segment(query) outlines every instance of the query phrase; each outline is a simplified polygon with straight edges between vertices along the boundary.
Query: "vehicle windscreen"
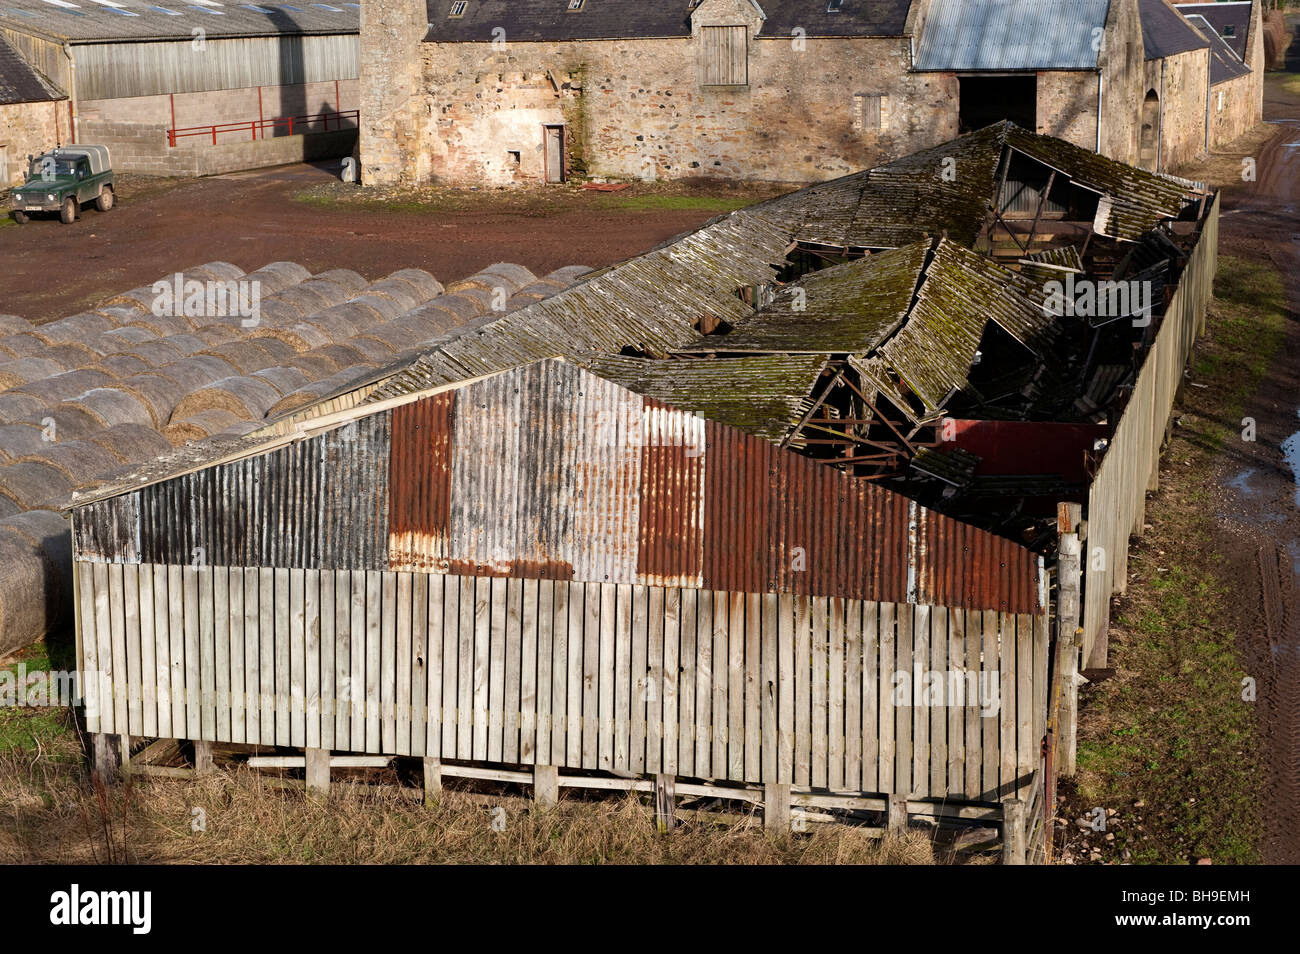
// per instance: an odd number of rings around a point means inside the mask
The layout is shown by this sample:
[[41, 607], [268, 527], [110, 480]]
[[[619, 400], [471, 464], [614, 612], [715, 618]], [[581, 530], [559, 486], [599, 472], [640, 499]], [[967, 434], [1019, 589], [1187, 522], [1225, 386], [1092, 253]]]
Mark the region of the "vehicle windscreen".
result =
[[35, 160], [31, 164], [29, 174], [30, 178], [49, 178], [61, 176], [71, 176], [75, 174], [76, 159], [58, 158], [46, 156]]

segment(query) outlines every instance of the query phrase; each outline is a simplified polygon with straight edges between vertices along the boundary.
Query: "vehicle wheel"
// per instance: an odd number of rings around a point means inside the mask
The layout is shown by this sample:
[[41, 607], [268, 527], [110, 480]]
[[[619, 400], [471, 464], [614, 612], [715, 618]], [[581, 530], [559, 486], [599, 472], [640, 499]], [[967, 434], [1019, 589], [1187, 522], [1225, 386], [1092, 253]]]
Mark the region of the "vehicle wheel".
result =
[[71, 224], [75, 221], [78, 211], [77, 201], [73, 198], [69, 197], [63, 203], [60, 210], [60, 218], [63, 224]]
[[12, 211], [12, 217], [15, 222], [20, 225], [25, 224], [29, 221], [29, 217], [24, 211]]
[[96, 209], [100, 212], [107, 212], [113, 208], [114, 202], [114, 193], [112, 187], [106, 185], [102, 189], [95, 201]]

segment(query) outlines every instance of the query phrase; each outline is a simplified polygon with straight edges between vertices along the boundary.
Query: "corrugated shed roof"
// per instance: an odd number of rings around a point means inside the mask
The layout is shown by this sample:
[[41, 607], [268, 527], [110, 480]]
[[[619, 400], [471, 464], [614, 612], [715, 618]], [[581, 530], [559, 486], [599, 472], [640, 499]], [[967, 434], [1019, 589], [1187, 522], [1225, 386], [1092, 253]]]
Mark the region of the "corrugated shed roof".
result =
[[1110, 0], [934, 0], [920, 38], [915, 65], [916, 70], [1096, 70], [1099, 52], [1094, 46], [1094, 30], [1104, 28]]
[[1249, 49], [1252, 8], [1252, 2], [1224, 2], [1215, 3], [1175, 4], [1176, 9], [1185, 16], [1196, 15], [1204, 17], [1211, 25], [1213, 29], [1233, 50], [1243, 61]]
[[[516, 42], [640, 38], [686, 37], [691, 35], [690, 13], [697, 4], [690, 0], [587, 0], [580, 11], [571, 13], [569, 0], [468, 0], [461, 16], [450, 16], [457, 0], [427, 0], [429, 31], [425, 42], [492, 42], [495, 30], [504, 29], [507, 40]], [[911, 0], [844, 0], [839, 10], [831, 13], [827, 0], [763, 0], [758, 5], [766, 16], [759, 37], [790, 37], [795, 27], [805, 30], [807, 36], [902, 36]]]
[[1164, 58], [1208, 47], [1210, 43], [1194, 29], [1167, 0], [1138, 0], [1141, 19], [1145, 59], [1150, 60]]
[[16, 31], [76, 42], [183, 39], [191, 42], [194, 28], [201, 28], [208, 37], [313, 34], [355, 34], [359, 32], [360, 2], [305, 2], [240, 3], [229, 0], [156, 0], [0, 0], [0, 23]]
[[1210, 82], [1212, 86], [1244, 76], [1250, 75], [1251, 71], [1234, 50], [1216, 31], [1205, 17], [1195, 14], [1185, 14], [1186, 19], [1204, 33], [1210, 39]]
[[66, 99], [66, 95], [35, 69], [0, 35], [0, 105], [8, 105], [33, 102], [49, 102]]

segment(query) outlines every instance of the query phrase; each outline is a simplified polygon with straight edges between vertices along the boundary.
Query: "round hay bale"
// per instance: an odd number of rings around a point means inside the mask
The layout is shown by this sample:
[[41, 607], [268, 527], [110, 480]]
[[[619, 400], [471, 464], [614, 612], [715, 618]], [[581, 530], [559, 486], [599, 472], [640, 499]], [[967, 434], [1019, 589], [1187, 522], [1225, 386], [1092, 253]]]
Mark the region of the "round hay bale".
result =
[[9, 349], [1, 345], [0, 346], [0, 363], [6, 362], [9, 360], [17, 359], [19, 356]]
[[53, 341], [72, 343], [80, 343], [112, 330], [119, 326], [117, 320], [102, 314], [91, 312], [85, 312], [57, 320], [41, 326], [42, 333]]
[[282, 396], [310, 384], [315, 379], [310, 377], [299, 368], [281, 365], [256, 371], [253, 376], [265, 381]]
[[148, 368], [156, 368], [173, 363], [208, 347], [205, 343], [190, 335], [178, 335], [141, 344], [127, 354], [145, 363]]
[[176, 403], [185, 396], [183, 388], [172, 378], [156, 372], [146, 372], [123, 379], [116, 383], [115, 387], [129, 394], [145, 406], [150, 413], [150, 426], [157, 428], [164, 426], [170, 419]]
[[387, 364], [393, 360], [396, 351], [386, 343], [376, 337], [365, 335], [358, 335], [348, 339], [345, 343], [362, 354], [364, 363], [379, 365]]
[[520, 289], [519, 294], [537, 294], [544, 298], [550, 297], [568, 288], [563, 282], [547, 278], [536, 281]]
[[21, 391], [8, 391], [0, 394], [0, 424], [19, 422], [29, 422], [39, 418], [39, 413], [47, 408], [47, 404], [35, 396], [22, 393]]
[[142, 328], [151, 332], [157, 337], [164, 339], [171, 335], [186, 334], [190, 333], [195, 326], [195, 322], [186, 318], [169, 315], [157, 316], [149, 314], [124, 323], [122, 327]]
[[13, 517], [7, 518], [0, 525], [6, 530], [17, 533], [35, 545], [45, 545], [49, 537], [60, 537], [71, 532], [69, 522], [56, 511], [45, 509], [37, 509], [24, 512]]
[[280, 292], [289, 287], [310, 279], [311, 273], [304, 267], [297, 263], [286, 261], [276, 261], [268, 264], [244, 276], [244, 280], [260, 282], [261, 297], [265, 299]]
[[343, 289], [345, 298], [357, 294], [369, 284], [367, 280], [356, 272], [348, 269], [332, 269], [313, 276], [315, 281], [330, 281]]
[[102, 447], [118, 457], [126, 464], [135, 464], [158, 458], [172, 451], [172, 446], [160, 432], [151, 428], [133, 424], [123, 424], [97, 432], [87, 440]]
[[362, 333], [377, 322], [384, 320], [371, 303], [354, 300], [328, 309], [308, 317], [306, 321], [318, 327], [335, 341], [341, 341], [355, 334]]
[[340, 287], [332, 283], [309, 281], [292, 286], [276, 296], [276, 301], [292, 305], [304, 316], [337, 304], [346, 299]]
[[196, 278], [203, 281], [230, 281], [242, 278], [246, 273], [237, 266], [225, 261], [215, 261], [185, 270], [185, 279]]
[[270, 408], [266, 417], [273, 418], [319, 403], [323, 400], [344, 392], [374, 371], [378, 367], [374, 365], [359, 365], [337, 373], [329, 378], [316, 382], [287, 395]]
[[463, 322], [484, 313], [490, 309], [490, 301], [485, 305], [480, 301], [458, 294], [450, 294], [441, 296], [423, 307], [428, 308], [436, 307], [455, 316]]
[[308, 352], [297, 355], [285, 363], [285, 367], [302, 371], [310, 381], [320, 380], [335, 373], [340, 369], [338, 363], [329, 357], [316, 352]]
[[134, 320], [128, 315], [128, 311], [135, 313], [134, 317], [139, 317], [150, 314], [159, 297], [151, 286], [142, 286], [116, 295], [106, 300], [103, 305], [117, 309], [116, 316], [124, 320]]
[[225, 379], [197, 391], [177, 403], [169, 423], [188, 419], [203, 412], [215, 409], [229, 413], [237, 420], [261, 419], [282, 395], [266, 381], [250, 375]]
[[[476, 310], [477, 315], [493, 313], [498, 314], [504, 313], [501, 309], [505, 303], [496, 293], [472, 288], [462, 290], [449, 297], [453, 299], [460, 299], [468, 301]], [[505, 300], [508, 301], [508, 295]]]
[[242, 421], [228, 411], [217, 409], [209, 409], [172, 423], [163, 431], [164, 436], [170, 441], [173, 447], [179, 447], [197, 440], [203, 440], [237, 425]]
[[138, 316], [142, 313], [138, 302], [129, 305], [119, 304], [103, 304], [95, 308], [94, 312], [111, 318], [120, 325]]
[[248, 374], [274, 363], [267, 353], [256, 346], [252, 341], [229, 342], [207, 350], [201, 353], [216, 356], [228, 362], [237, 368], [239, 374]]
[[369, 331], [368, 336], [380, 340], [393, 349], [394, 353], [399, 353], [406, 349], [413, 348], [429, 336], [421, 331], [402, 326], [397, 322], [389, 322], [374, 327]]
[[8, 314], [0, 314], [0, 337], [27, 332], [31, 331], [34, 327], [31, 322], [20, 316]]
[[212, 354], [207, 353], [193, 355], [156, 369], [191, 390], [207, 386], [226, 377], [238, 376], [241, 372], [230, 362]]
[[20, 389], [22, 393], [31, 395], [52, 406], [79, 396], [90, 389], [111, 386], [116, 380], [104, 372], [91, 369], [81, 369], [62, 373], [24, 385]]
[[368, 286], [356, 300], [364, 300], [377, 297], [390, 303], [390, 307], [396, 307], [399, 315], [429, 300], [420, 296], [411, 284], [399, 279], [384, 279]]
[[507, 302], [505, 312], [510, 313], [529, 306], [545, 299], [546, 296], [538, 293], [520, 292], [512, 296]]
[[259, 327], [278, 327], [298, 321], [303, 317], [302, 310], [292, 303], [277, 298], [263, 299], [260, 306], [260, 313], [261, 322]]
[[50, 342], [35, 332], [29, 332], [6, 336], [0, 343], [17, 357], [39, 356], [49, 347]]
[[101, 356], [91, 349], [79, 343], [59, 343], [50, 347], [43, 356], [66, 365], [69, 370], [88, 367], [98, 362]]
[[368, 363], [368, 359], [360, 350], [345, 343], [338, 343], [319, 348], [314, 353], [325, 357], [334, 362], [341, 371], [349, 368]]
[[0, 656], [29, 645], [64, 624], [68, 618], [72, 600], [70, 535], [65, 522], [62, 531], [43, 540], [41, 544], [33, 544], [26, 533], [0, 525], [0, 565], [6, 568], [0, 582]]
[[103, 430], [102, 422], [84, 408], [74, 407], [68, 404], [61, 404], [54, 407], [45, 407], [34, 420], [29, 422], [48, 429], [56, 440], [76, 440], [87, 439]]
[[25, 510], [36, 509], [44, 505], [55, 507], [62, 505], [71, 494], [72, 484], [66, 475], [48, 463], [30, 460], [6, 464], [0, 468], [0, 494], [8, 497]]
[[594, 270], [590, 267], [582, 265], [570, 265], [555, 270], [545, 276], [546, 280], [561, 282], [567, 287], [575, 283]]
[[20, 515], [24, 512], [16, 503], [7, 497], [0, 496], [0, 521], [6, 520], [14, 516]]
[[83, 408], [100, 420], [105, 428], [125, 423], [133, 423], [149, 426], [154, 422], [149, 407], [126, 391], [115, 387], [104, 387], [90, 390], [61, 406], [69, 406]]
[[348, 301], [350, 305], [359, 305], [373, 310], [377, 316], [376, 321], [391, 321], [415, 307], [416, 303], [412, 302], [409, 307], [405, 307], [391, 298], [381, 295], [370, 294], [368, 291]]
[[262, 351], [266, 354], [271, 363], [265, 367], [274, 367], [291, 358], [299, 352], [287, 343], [271, 337], [263, 337], [256, 340], [250, 340], [250, 344]]
[[0, 425], [0, 446], [8, 457], [15, 460], [31, 454], [36, 454], [48, 447], [50, 441], [45, 439], [47, 432], [41, 425], [34, 423], [16, 423]]
[[116, 456], [103, 447], [88, 441], [67, 441], [50, 444], [41, 456], [31, 455], [19, 459], [46, 463], [65, 473], [74, 489], [84, 489], [96, 481], [119, 469], [122, 463]]
[[31, 382], [43, 380], [66, 371], [59, 363], [48, 359], [29, 356], [8, 361], [0, 365], [0, 391], [21, 387]]
[[[329, 340], [315, 326], [305, 325], [300, 329], [293, 327], [259, 327], [248, 340], [253, 341], [258, 341], [266, 339], [274, 339], [287, 345], [298, 354], [319, 346], [321, 342]], [[295, 321], [295, 325], [303, 323]]]
[[123, 350], [131, 350], [136, 346], [145, 342], [158, 339], [160, 336], [148, 328], [130, 325], [125, 325], [101, 336], [98, 341], [109, 340], [119, 340], [128, 345]]
[[207, 348], [213, 347], [241, 340], [245, 337], [237, 322], [226, 319], [221, 323], [209, 324], [195, 330], [192, 334], [206, 343]]
[[396, 271], [387, 276], [387, 280], [400, 280], [408, 283], [416, 290], [421, 302], [428, 301], [444, 293], [444, 287], [432, 274], [420, 269], [407, 268]]
[[474, 278], [487, 278], [495, 280], [497, 285], [504, 285], [507, 289], [507, 294], [512, 293], [537, 280], [537, 276], [524, 266], [512, 263], [501, 262], [489, 266], [477, 274]]
[[405, 318], [411, 320], [418, 320], [433, 333], [445, 332], [462, 325], [466, 319], [455, 311], [442, 305], [443, 298], [440, 297], [410, 312]]
[[97, 370], [119, 379], [127, 377], [149, 370], [152, 366], [148, 361], [138, 355], [129, 353], [119, 353], [100, 358], [90, 366], [90, 370]]

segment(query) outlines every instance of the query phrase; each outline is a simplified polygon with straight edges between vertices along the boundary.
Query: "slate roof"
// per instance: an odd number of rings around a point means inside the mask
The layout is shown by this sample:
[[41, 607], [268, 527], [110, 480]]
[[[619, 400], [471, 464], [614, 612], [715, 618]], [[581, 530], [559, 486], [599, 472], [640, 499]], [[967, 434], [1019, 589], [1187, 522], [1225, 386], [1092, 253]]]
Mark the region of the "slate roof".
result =
[[[492, 42], [496, 28], [504, 29], [507, 40], [523, 42], [635, 38], [668, 38], [689, 36], [692, 0], [587, 0], [581, 12], [569, 12], [569, 0], [468, 0], [464, 13], [457, 17], [450, 16], [455, 0], [426, 0], [430, 29], [425, 42]], [[805, 29], [808, 36], [903, 36], [911, 0], [844, 0], [839, 12], [829, 12], [827, 0], [761, 0], [759, 4], [766, 18], [759, 37], [789, 37], [797, 26]]]
[[1146, 60], [1166, 58], [1191, 51], [1209, 48], [1209, 41], [1203, 37], [1165, 0], [1139, 0], [1139, 7]]
[[360, 0], [298, 1], [262, 3], [231, 0], [37, 0], [0, 0], [0, 25], [19, 32], [75, 42], [129, 40], [192, 39], [192, 30], [199, 27], [210, 37], [330, 34], [355, 34], [359, 32]]
[[8, 105], [33, 102], [49, 102], [66, 99], [66, 95], [27, 63], [25, 59], [0, 34], [0, 105]]
[[918, 45], [915, 68], [919, 70], [1064, 70], [1097, 68], [1098, 52], [1093, 45], [1094, 30], [1104, 28], [1110, 0], [934, 0]]
[[[1243, 2], [1175, 4], [1176, 8], [1185, 16], [1192, 15], [1200, 15], [1208, 21], [1214, 30], [1234, 51], [1244, 61], [1249, 48], [1252, 2]], [[1234, 36], [1227, 37], [1224, 32], [1231, 26]]]
[[1211, 86], [1249, 75], [1251, 71], [1233, 49], [1204, 17], [1196, 14], [1185, 14], [1187, 20], [1203, 32], [1210, 40], [1210, 82]]

